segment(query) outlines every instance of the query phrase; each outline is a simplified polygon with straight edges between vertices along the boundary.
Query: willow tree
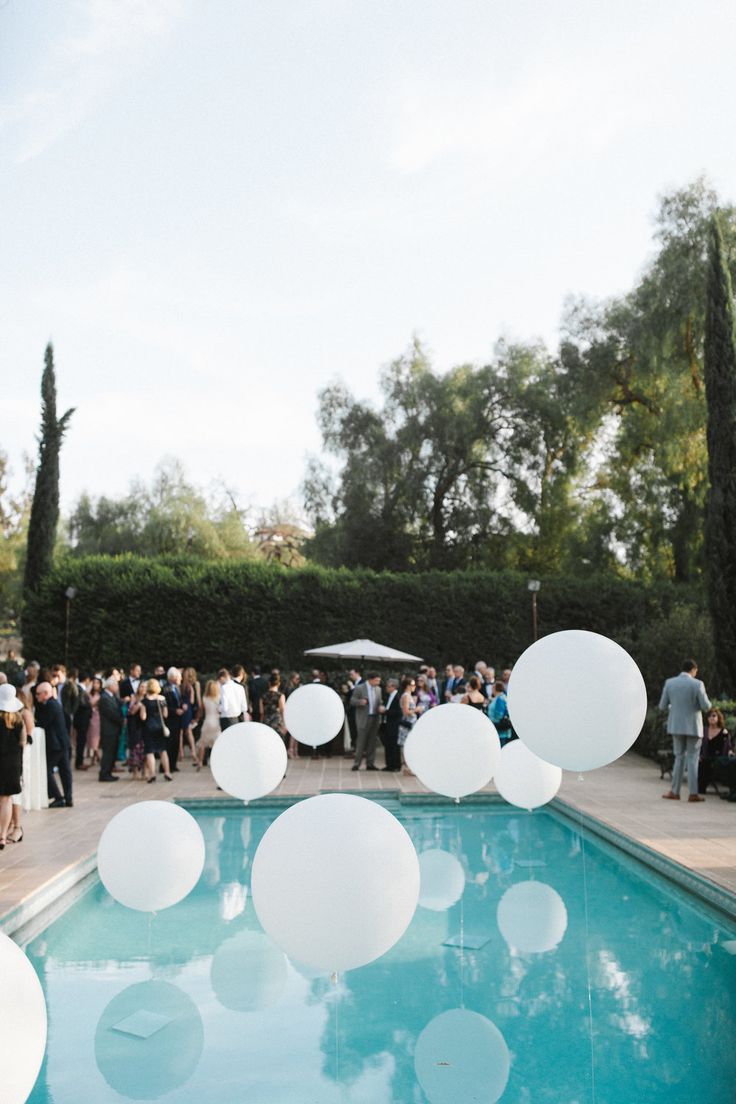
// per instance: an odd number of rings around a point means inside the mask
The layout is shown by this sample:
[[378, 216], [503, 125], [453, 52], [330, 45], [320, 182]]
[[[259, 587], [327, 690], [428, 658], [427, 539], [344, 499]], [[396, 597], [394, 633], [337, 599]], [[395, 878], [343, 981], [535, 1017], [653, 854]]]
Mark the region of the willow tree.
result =
[[60, 419], [56, 415], [56, 385], [52, 345], [48, 343], [45, 352], [45, 362], [41, 385], [42, 409], [39, 455], [33, 498], [28, 528], [27, 547], [24, 578], [24, 594], [27, 595], [37, 589], [43, 577], [51, 569], [59, 515], [59, 458], [62, 441], [74, 409], [69, 409]]
[[719, 220], [716, 215], [712, 220], [706, 289], [706, 317], [704, 351], [704, 373], [707, 403], [708, 487], [705, 534], [706, 572], [709, 602], [713, 621], [717, 685], [718, 691], [736, 689], [736, 337], [732, 283], [727, 263]]

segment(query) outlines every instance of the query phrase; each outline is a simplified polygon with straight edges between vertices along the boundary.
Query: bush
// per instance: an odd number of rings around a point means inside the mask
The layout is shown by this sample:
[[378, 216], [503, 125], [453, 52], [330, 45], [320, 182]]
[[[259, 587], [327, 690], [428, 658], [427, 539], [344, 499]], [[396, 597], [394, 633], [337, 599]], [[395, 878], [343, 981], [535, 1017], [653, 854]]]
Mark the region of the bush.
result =
[[[441, 664], [451, 660], [471, 665], [480, 657], [500, 667], [510, 665], [531, 642], [531, 604], [525, 575], [476, 571], [395, 574], [308, 566], [299, 570], [256, 562], [126, 557], [93, 556], [61, 561], [46, 578], [23, 612], [24, 651], [44, 662], [68, 656], [70, 662], [89, 669], [140, 660], [147, 668], [156, 663], [192, 664], [205, 670], [236, 662], [266, 662], [297, 670], [304, 665], [304, 649], [365, 636]], [[640, 662], [651, 693], [658, 693], [664, 676], [678, 672], [683, 655], [697, 645], [703, 647], [706, 623], [701, 593], [665, 584], [644, 584], [612, 577], [580, 579], [552, 577], [543, 580], [539, 600], [539, 632], [545, 634], [568, 628], [586, 628], [615, 638]], [[78, 590], [70, 609], [68, 652], [65, 646], [66, 587]]]

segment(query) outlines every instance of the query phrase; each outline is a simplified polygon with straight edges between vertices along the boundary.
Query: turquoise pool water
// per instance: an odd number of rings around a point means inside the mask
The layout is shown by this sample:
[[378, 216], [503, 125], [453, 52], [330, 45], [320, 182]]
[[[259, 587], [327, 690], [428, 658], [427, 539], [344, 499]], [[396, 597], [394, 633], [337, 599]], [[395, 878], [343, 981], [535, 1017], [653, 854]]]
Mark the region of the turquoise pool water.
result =
[[[336, 979], [306, 976], [271, 948], [260, 930], [247, 889], [254, 851], [275, 810], [197, 813], [208, 848], [204, 874], [190, 898], [152, 919], [115, 904], [98, 884], [26, 948], [42, 980], [49, 1009], [49, 1040], [46, 1060], [31, 1098], [32, 1104], [79, 1104], [161, 1099], [177, 1104], [459, 1104], [496, 1099], [509, 1058], [503, 1104], [665, 1104], [732, 1104], [736, 1098], [736, 959], [723, 944], [736, 938], [736, 928], [634, 862], [550, 811], [527, 814], [500, 807], [394, 807], [421, 852], [435, 848], [456, 856], [466, 875], [462, 897], [445, 910], [420, 907], [402, 940], [381, 960]], [[530, 880], [544, 916], [525, 905], [508, 919], [508, 906]], [[496, 921], [499, 911], [507, 938], [553, 948], [535, 951], [510, 948]], [[479, 1015], [473, 1017], [435, 1017], [459, 1008]]]

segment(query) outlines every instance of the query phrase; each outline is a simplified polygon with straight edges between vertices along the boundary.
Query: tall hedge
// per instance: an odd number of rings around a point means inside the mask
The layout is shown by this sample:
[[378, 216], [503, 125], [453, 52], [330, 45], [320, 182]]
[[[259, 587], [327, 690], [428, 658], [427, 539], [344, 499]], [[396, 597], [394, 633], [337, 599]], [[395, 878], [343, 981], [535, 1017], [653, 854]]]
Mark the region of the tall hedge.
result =
[[[29, 601], [24, 614], [24, 653], [45, 663], [64, 656], [65, 589], [72, 584], [78, 591], [71, 607], [69, 661], [88, 669], [140, 660], [147, 669], [156, 663], [192, 664], [203, 671], [239, 661], [277, 664], [282, 668], [305, 668], [304, 649], [360, 637], [369, 637], [439, 664], [452, 660], [471, 664], [480, 657], [499, 666], [512, 662], [531, 642], [530, 597], [524, 576], [508, 573], [475, 572], [395, 574], [308, 567], [300, 570], [259, 563], [94, 556], [67, 560], [56, 566]], [[556, 577], [543, 580], [539, 601], [539, 634], [570, 628], [585, 628], [611, 636], [636, 655], [640, 648], [646, 660], [645, 675], [653, 687], [697, 644], [685, 628], [681, 646], [676, 639], [668, 655], [657, 654], [658, 623], [685, 625], [703, 618], [703, 595], [668, 584], [647, 585], [610, 577], [578, 579]], [[564, 709], [565, 687], [561, 686], [559, 707]]]

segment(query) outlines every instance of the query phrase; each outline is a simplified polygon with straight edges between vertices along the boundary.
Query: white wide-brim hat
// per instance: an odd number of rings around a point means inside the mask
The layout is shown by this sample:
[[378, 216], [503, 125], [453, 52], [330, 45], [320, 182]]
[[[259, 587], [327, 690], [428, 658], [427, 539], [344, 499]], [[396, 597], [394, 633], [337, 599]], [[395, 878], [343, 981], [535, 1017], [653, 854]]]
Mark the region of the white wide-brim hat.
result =
[[21, 701], [15, 695], [15, 688], [10, 684], [6, 683], [0, 685], [0, 712], [16, 713], [22, 711], [25, 707]]

